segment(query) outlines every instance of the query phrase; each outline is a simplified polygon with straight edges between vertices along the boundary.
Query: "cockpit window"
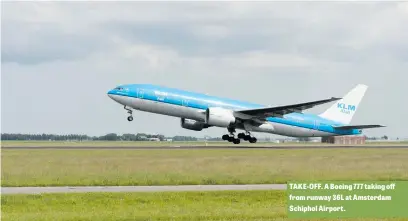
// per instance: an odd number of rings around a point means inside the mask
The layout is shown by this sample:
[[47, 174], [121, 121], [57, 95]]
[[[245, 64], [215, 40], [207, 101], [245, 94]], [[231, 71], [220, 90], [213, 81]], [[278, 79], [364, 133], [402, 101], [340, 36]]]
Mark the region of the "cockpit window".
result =
[[124, 89], [121, 87], [116, 87], [115, 90], [119, 90], [120, 91]]

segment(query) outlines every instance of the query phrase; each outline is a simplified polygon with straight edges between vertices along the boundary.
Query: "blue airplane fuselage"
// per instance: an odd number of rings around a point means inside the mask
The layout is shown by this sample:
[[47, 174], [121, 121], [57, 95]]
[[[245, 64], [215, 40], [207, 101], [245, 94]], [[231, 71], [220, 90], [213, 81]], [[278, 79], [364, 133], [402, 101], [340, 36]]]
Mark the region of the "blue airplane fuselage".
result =
[[[119, 86], [108, 92], [108, 96], [120, 104], [137, 110], [177, 117], [183, 119], [188, 119], [199, 122], [204, 122], [205, 112], [208, 108], [217, 107], [234, 111], [239, 110], [263, 108], [267, 106], [247, 102], [213, 96], [171, 88], [147, 84], [128, 84]], [[341, 126], [342, 124], [323, 118], [317, 115], [302, 113], [292, 113], [279, 117], [270, 117], [266, 118], [264, 123], [258, 127], [237, 125], [237, 129], [250, 130], [250, 131], [263, 132], [295, 137], [314, 137], [343, 135], [352, 135], [361, 134], [361, 130], [355, 129], [337, 129], [332, 126]], [[344, 111], [352, 111], [356, 109], [352, 105], [338, 104], [338, 108], [340, 108]]]

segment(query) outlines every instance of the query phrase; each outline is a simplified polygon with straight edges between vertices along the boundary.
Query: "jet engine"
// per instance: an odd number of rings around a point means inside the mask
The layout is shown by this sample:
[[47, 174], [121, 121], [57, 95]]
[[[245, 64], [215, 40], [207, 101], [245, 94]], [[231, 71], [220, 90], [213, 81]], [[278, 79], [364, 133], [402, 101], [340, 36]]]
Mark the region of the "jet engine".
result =
[[206, 114], [205, 121], [208, 125], [220, 127], [227, 127], [232, 124], [236, 123], [236, 119], [234, 115], [232, 110], [230, 110], [218, 107], [211, 107], [206, 110]]
[[182, 128], [196, 131], [200, 131], [204, 128], [208, 128], [208, 126], [203, 122], [196, 121], [191, 119], [181, 118], [181, 126]]

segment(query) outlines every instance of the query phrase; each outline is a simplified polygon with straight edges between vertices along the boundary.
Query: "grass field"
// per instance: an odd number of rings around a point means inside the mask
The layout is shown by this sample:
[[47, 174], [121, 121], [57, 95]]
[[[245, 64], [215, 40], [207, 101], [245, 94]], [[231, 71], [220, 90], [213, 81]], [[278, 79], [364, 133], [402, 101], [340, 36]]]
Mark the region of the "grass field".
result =
[[284, 183], [289, 180], [408, 180], [408, 149], [394, 148], [381, 149], [365, 148], [331, 148], [325, 149], [207, 149], [175, 150], [52, 150], [2, 150], [2, 186], [33, 186], [98, 185], [163, 185], [186, 184], [243, 184], [266, 183]]
[[[62, 220], [66, 221], [71, 220], [97, 220], [99, 221], [110, 220], [204, 220], [287, 220], [286, 203], [286, 197], [284, 191], [223, 191], [221, 192], [172, 192], [150, 193], [98, 193], [27, 195], [8, 195], [2, 196], [2, 220], [30, 220], [53, 221]], [[377, 220], [404, 220], [402, 219], [374, 219]], [[373, 220], [371, 219], [349, 219], [352, 220]]]
[[[216, 142], [195, 141], [189, 142], [172, 142], [164, 141], [160, 142], [150, 141], [139, 141], [135, 142], [131, 141], [85, 141], [81, 142], [67, 141], [2, 141], [1, 144], [2, 147], [12, 147], [21, 146], [25, 147], [40, 146], [78, 146], [101, 147], [115, 147], [138, 146], [207, 146], [219, 146], [234, 145], [226, 141]], [[302, 145], [312, 146], [321, 145], [329, 145], [327, 144], [308, 142], [289, 142], [283, 143], [263, 142], [259, 142], [252, 144], [248, 142], [245, 142], [240, 145], [251, 146], [261, 146]], [[392, 146], [397, 145], [408, 145], [408, 142], [403, 141], [399, 142], [368, 142], [364, 145], [387, 145]]]
[[24, 195], [2, 196], [2, 220], [40, 220], [44, 221], [49, 220], [124, 220], [148, 220], [152, 218], [164, 220], [185, 219], [183, 220], [212, 219], [234, 220], [241, 219], [254, 219], [281, 217], [285, 217], [285, 197], [283, 191], [276, 192], [270, 191], [246, 191], [238, 192], [184, 192], [138, 193], [103, 193], [81, 194], [50, 194], [37, 196]]

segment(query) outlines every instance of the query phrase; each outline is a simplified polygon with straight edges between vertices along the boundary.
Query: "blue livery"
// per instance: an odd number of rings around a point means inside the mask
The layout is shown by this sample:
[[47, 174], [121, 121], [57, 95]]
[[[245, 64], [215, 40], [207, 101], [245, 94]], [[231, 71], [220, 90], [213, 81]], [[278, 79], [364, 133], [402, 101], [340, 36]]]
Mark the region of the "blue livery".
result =
[[[269, 114], [274, 114], [277, 109], [269, 108], [264, 105], [213, 96], [172, 88], [148, 84], [125, 84], [108, 91], [108, 94], [112, 99], [125, 106], [130, 114], [133, 109], [155, 113], [164, 114], [171, 116], [180, 117], [183, 121], [188, 120], [189, 125], [203, 125], [203, 128], [214, 126], [225, 125], [216, 123], [210, 125], [211, 119], [215, 122], [226, 122], [226, 119], [234, 119], [229, 123], [224, 126], [232, 133], [237, 129], [244, 129], [247, 134], [240, 137], [249, 136], [250, 131], [246, 128], [252, 128], [252, 131], [268, 132], [290, 136], [325, 136], [348, 135], [357, 135], [362, 133], [362, 129], [356, 129], [350, 128], [344, 129], [340, 128], [349, 124], [344, 122], [349, 120], [346, 115], [353, 115], [357, 108], [358, 102], [353, 104], [349, 104], [345, 102], [347, 97], [343, 98], [321, 115], [317, 115], [295, 112], [291, 112], [293, 108], [286, 108], [289, 113], [279, 117], [269, 117]], [[246, 110], [265, 111], [264, 120], [258, 116], [248, 116], [244, 114]], [[208, 111], [213, 111], [214, 115], [209, 114]], [[194, 126], [186, 126], [188, 130]], [[278, 107], [280, 111], [286, 109]], [[187, 116], [191, 116], [190, 120]]]

